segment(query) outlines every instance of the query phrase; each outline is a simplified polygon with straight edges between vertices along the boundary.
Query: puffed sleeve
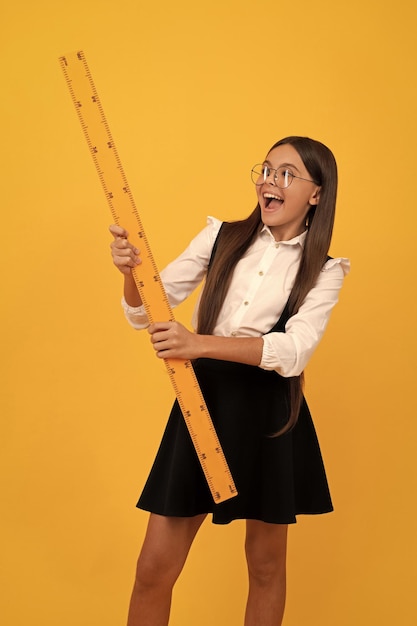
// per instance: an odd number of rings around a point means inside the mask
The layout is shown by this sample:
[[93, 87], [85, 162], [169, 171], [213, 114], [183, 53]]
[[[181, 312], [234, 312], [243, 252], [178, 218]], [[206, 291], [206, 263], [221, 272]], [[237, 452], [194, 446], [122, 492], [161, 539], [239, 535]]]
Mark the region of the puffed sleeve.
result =
[[298, 312], [288, 320], [285, 329], [285, 333], [275, 332], [263, 335], [263, 353], [260, 367], [267, 370], [275, 370], [284, 377], [296, 376], [301, 374], [321, 339], [328, 323], [331, 312], [338, 300], [339, 292], [342, 286], [344, 278], [350, 271], [350, 261], [345, 258], [328, 259], [322, 270], [315, 285], [308, 294]]

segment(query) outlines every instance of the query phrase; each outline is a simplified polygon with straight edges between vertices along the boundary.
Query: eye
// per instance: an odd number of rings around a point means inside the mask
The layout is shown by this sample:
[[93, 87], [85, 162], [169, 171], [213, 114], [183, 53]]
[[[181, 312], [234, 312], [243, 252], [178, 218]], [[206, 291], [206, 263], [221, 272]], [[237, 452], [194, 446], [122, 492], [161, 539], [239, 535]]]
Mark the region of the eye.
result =
[[291, 182], [293, 177], [293, 172], [292, 174], [291, 170], [286, 167], [283, 167], [278, 169], [277, 174], [277, 180], [278, 184], [285, 188], [285, 187], [289, 186], [290, 182]]
[[265, 180], [267, 179], [271, 172], [270, 168], [266, 165], [263, 165], [262, 168], [262, 174]]

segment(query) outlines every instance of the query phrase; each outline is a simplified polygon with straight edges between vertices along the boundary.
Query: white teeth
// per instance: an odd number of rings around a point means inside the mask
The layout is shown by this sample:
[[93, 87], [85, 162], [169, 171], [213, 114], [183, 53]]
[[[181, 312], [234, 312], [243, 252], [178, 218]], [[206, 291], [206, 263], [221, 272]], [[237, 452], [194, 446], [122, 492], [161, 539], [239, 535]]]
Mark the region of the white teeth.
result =
[[264, 196], [262, 197], [266, 198], [275, 199], [275, 200], [284, 201], [279, 196], [268, 193], [266, 193], [262, 195]]

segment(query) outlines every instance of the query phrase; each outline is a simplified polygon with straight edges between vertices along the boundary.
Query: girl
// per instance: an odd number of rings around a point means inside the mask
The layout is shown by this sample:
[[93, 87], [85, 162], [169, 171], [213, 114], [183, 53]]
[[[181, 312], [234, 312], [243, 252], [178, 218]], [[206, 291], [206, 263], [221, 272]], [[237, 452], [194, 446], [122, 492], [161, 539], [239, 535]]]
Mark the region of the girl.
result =
[[155, 462], [137, 506], [151, 512], [147, 531], [138, 562], [127, 626], [164, 626], [168, 625], [172, 590], [199, 527], [209, 512], [214, 523], [225, 524], [235, 519], [246, 519], [246, 554], [249, 578], [249, 591], [244, 626], [280, 626], [285, 605], [287, 525], [296, 521], [296, 515], [331, 512], [332, 504], [314, 427], [302, 391], [302, 372], [322, 336], [349, 265], [348, 259], [327, 257], [333, 227], [337, 185], [337, 167], [331, 151], [321, 143], [305, 137], [288, 137], [274, 144], [263, 163], [251, 169], [258, 200], [255, 210], [244, 220], [223, 224], [214, 217], [181, 255], [160, 274], [172, 307], [178, 305], [205, 277], [205, 285], [193, 321], [195, 334], [176, 321], [149, 324], [130, 270], [140, 263], [140, 252], [130, 244], [125, 229], [111, 225], [113, 262], [124, 275], [123, 305], [128, 321], [137, 329], [147, 328], [157, 357], [191, 359], [238, 491], [238, 496], [219, 504], [214, 504], [178, 405], [174, 404]]

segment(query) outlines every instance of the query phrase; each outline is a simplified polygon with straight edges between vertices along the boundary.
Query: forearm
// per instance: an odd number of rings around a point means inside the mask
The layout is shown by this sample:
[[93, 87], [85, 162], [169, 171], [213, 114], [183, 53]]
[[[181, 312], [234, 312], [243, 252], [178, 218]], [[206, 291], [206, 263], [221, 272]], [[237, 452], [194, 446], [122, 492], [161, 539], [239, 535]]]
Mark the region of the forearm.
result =
[[150, 325], [148, 329], [154, 349], [159, 358], [170, 358], [189, 359], [208, 358], [236, 362], [256, 366], [261, 363], [263, 348], [263, 337], [255, 337], [239, 338], [197, 334], [190, 331], [178, 322], [158, 322]]
[[262, 359], [263, 347], [263, 339], [260, 337], [237, 338], [208, 335], [197, 335], [198, 339], [198, 349], [200, 358], [209, 358], [242, 363], [255, 366], [259, 366]]
[[132, 307], [138, 307], [142, 305], [142, 300], [139, 293], [135, 282], [132, 273], [124, 274], [124, 297], [127, 304]]

